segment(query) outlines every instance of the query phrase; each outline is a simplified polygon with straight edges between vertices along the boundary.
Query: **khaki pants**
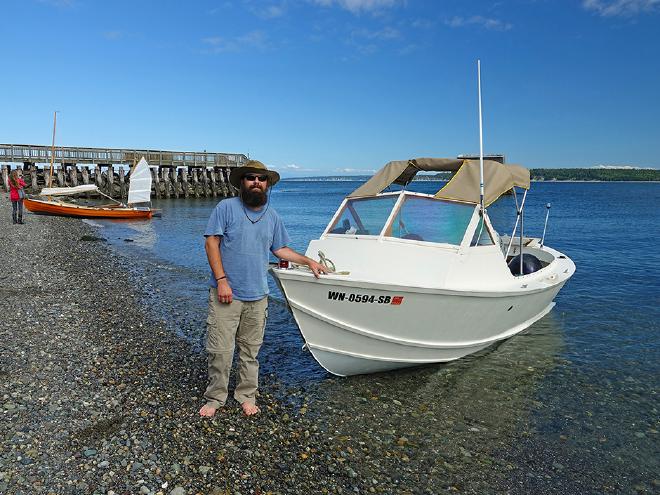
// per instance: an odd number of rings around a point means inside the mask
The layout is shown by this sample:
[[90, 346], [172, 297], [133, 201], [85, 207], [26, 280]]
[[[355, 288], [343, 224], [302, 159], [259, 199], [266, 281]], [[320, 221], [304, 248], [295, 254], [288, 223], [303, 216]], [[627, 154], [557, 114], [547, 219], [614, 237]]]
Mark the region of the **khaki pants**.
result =
[[209, 292], [209, 303], [207, 325], [207, 343], [209, 384], [204, 395], [208, 405], [218, 408], [225, 404], [228, 394], [228, 385], [235, 344], [237, 344], [239, 353], [239, 372], [234, 397], [241, 404], [245, 402], [254, 404], [258, 386], [259, 365], [257, 358], [263, 339], [267, 315], [268, 297], [255, 301], [240, 301], [235, 299], [229, 304], [218, 303], [217, 288], [211, 288]]

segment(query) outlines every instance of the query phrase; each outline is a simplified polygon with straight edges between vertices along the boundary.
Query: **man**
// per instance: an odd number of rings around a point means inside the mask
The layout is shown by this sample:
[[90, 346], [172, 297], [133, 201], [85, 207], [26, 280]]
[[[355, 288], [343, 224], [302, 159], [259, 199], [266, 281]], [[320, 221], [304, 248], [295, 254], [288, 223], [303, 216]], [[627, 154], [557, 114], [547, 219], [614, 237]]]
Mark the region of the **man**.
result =
[[211, 417], [225, 404], [228, 394], [228, 383], [235, 343], [239, 351], [239, 372], [234, 397], [241, 405], [244, 413], [249, 416], [259, 412], [256, 402], [259, 365], [257, 358], [263, 339], [267, 313], [267, 270], [270, 251], [279, 258], [308, 266], [317, 278], [328, 271], [323, 265], [289, 248], [290, 239], [280, 217], [268, 203], [268, 189], [279, 181], [279, 175], [258, 161], [250, 160], [245, 165], [231, 170], [229, 181], [240, 193], [239, 197], [222, 200], [215, 208], [210, 217], [205, 233], [205, 247], [212, 274], [210, 284], [207, 345], [209, 384], [204, 395], [206, 402], [199, 412], [200, 416]]

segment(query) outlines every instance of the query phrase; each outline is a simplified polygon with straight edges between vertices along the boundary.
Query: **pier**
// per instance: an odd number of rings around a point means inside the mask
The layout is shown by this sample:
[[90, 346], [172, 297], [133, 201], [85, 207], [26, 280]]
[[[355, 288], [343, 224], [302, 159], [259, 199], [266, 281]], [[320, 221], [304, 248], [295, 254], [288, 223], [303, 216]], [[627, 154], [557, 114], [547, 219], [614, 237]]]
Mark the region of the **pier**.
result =
[[[52, 186], [63, 187], [85, 184], [95, 184], [106, 194], [115, 198], [126, 198], [131, 167], [143, 157], [149, 162], [153, 178], [152, 190], [154, 198], [187, 197], [227, 197], [235, 194], [229, 184], [228, 179], [231, 168], [240, 166], [248, 160], [247, 155], [236, 153], [201, 152], [79, 147], [56, 147], [53, 154], [52, 147], [41, 145], [0, 144], [0, 168], [3, 180], [3, 187], [7, 187], [7, 179], [13, 164], [21, 164], [27, 192], [36, 194], [52, 180]], [[50, 173], [51, 156], [54, 163], [53, 176], [51, 180]]]

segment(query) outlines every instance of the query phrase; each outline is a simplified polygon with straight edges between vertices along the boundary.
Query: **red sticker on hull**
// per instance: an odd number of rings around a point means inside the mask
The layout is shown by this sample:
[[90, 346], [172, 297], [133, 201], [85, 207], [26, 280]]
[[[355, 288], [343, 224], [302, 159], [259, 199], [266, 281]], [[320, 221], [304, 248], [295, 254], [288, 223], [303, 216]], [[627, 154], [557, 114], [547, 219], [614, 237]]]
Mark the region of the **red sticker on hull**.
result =
[[395, 296], [393, 297], [392, 298], [391, 305], [398, 305], [402, 304], [404, 297], [402, 296]]

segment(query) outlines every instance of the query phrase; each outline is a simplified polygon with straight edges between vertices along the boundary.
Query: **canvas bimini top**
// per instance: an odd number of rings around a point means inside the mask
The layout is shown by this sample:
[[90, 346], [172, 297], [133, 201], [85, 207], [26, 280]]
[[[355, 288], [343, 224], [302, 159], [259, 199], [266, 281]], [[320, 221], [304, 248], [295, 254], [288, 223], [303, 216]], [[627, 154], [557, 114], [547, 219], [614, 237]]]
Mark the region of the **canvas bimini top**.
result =
[[[388, 163], [364, 184], [351, 193], [348, 197], [372, 196], [378, 194], [392, 184], [407, 185], [419, 171], [434, 172], [449, 171], [455, 173], [450, 181], [435, 194], [435, 198], [478, 204], [480, 200], [480, 164], [478, 160], [470, 160], [443, 158], [416, 158], [411, 160], [392, 161]], [[490, 160], [484, 160], [484, 205], [488, 206], [498, 199], [501, 195], [513, 188], [514, 186], [529, 189], [530, 185], [530, 173], [528, 169], [518, 165], [508, 165]]]

